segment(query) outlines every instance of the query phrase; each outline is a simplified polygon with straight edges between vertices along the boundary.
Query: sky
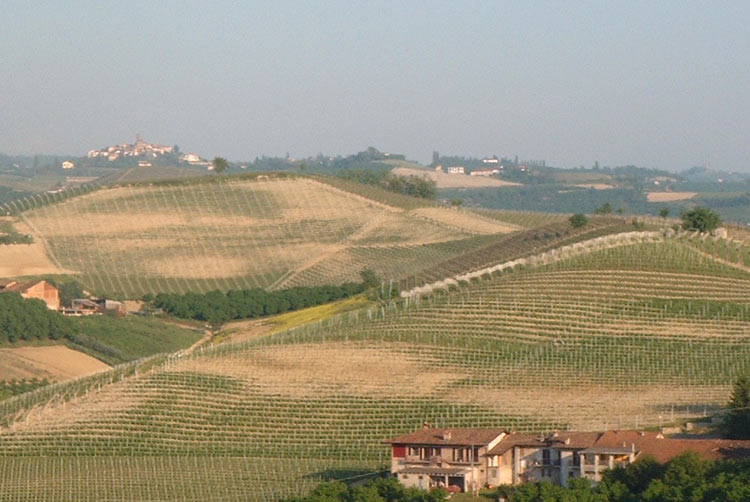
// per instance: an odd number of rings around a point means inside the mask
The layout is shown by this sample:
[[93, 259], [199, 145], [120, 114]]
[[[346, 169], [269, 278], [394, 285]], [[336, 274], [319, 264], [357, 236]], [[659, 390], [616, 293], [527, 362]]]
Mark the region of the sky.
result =
[[428, 163], [435, 149], [444, 155], [507, 156], [541, 160], [555, 166], [634, 165], [674, 170], [703, 165], [718, 169], [750, 172], [750, 1], [631, 1], [524, 2], [512, 1], [223, 1], [3, 1], [0, 10], [0, 152], [11, 154], [47, 153], [81, 155], [93, 148], [134, 140], [137, 132], [147, 141], [173, 145], [208, 158], [219, 155], [238, 161], [262, 156], [350, 154], [372, 146]]

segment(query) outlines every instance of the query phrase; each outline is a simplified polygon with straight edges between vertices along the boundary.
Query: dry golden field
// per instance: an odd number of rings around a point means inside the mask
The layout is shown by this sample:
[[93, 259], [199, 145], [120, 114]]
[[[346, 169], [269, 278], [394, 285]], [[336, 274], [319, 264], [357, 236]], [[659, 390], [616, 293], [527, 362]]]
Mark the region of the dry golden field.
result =
[[110, 366], [88, 355], [61, 345], [51, 345], [49, 346], [32, 346], [12, 348], [0, 348], [0, 381], [18, 379], [30, 379], [35, 378], [59, 381], [107, 370]]

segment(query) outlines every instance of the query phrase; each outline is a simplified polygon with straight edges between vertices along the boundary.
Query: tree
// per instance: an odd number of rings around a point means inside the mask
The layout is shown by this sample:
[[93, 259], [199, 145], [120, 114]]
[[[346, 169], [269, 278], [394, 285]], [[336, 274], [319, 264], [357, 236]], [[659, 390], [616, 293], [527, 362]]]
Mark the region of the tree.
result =
[[710, 232], [716, 229], [721, 223], [720, 216], [706, 207], [698, 206], [691, 210], [683, 213], [681, 216], [683, 229], [688, 230], [697, 230], [701, 232]]
[[668, 207], [662, 207], [659, 212], [659, 216], [665, 219], [669, 216], [670, 211]]
[[73, 299], [83, 298], [83, 290], [81, 285], [76, 281], [70, 281], [60, 284], [58, 288], [60, 300], [61, 305], [67, 307], [71, 306]]
[[724, 419], [724, 426], [726, 435], [730, 438], [735, 439], [750, 439], [750, 378], [746, 376], [741, 376], [735, 383], [732, 392], [730, 400], [728, 404], [728, 412]]
[[595, 211], [598, 214], [610, 214], [612, 211], [612, 207], [611, 205], [608, 201]]
[[569, 220], [573, 228], [581, 228], [588, 224], [588, 218], [584, 214], [578, 213], [571, 216]]
[[221, 157], [215, 157], [212, 162], [212, 167], [216, 173], [220, 173], [224, 171], [229, 168], [229, 162], [225, 158]]
[[462, 205], [463, 203], [463, 199], [459, 198], [453, 198], [450, 200], [451, 206], [456, 207], [458, 207]]

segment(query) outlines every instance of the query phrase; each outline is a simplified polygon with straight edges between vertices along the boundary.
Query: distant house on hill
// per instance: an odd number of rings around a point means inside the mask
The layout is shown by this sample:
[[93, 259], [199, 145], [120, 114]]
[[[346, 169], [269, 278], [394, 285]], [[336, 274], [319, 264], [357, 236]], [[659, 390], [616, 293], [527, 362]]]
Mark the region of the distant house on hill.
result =
[[180, 158], [181, 161], [193, 164], [196, 163], [200, 162], [201, 160], [200, 156], [194, 153], [185, 153], [187, 154], [183, 154]]
[[463, 166], [449, 166], [447, 169], [448, 174], [465, 174], [465, 167]]
[[69, 161], [66, 160], [61, 163], [61, 167], [64, 169], [71, 169], [75, 167], [75, 165], [73, 162]]
[[23, 282], [11, 281], [4, 284], [0, 285], [0, 292], [17, 292], [24, 298], [33, 298], [42, 300], [46, 303], [48, 308], [54, 310], [60, 310], [60, 305], [59, 292], [57, 288], [46, 280], [33, 281]]
[[500, 173], [500, 169], [503, 167], [494, 167], [492, 168], [480, 168], [472, 170], [470, 173], [471, 176], [492, 176]]
[[663, 463], [691, 450], [706, 460], [750, 458], [750, 440], [666, 438], [662, 433], [629, 430], [598, 432], [556, 432], [550, 435], [520, 434], [499, 429], [437, 428], [427, 428], [385, 441], [392, 446], [391, 471], [404, 485], [426, 489], [439, 486], [466, 491], [486, 485], [519, 484], [544, 480], [565, 486], [571, 478], [582, 477], [598, 483], [604, 470], [627, 465], [642, 457], [650, 456]]

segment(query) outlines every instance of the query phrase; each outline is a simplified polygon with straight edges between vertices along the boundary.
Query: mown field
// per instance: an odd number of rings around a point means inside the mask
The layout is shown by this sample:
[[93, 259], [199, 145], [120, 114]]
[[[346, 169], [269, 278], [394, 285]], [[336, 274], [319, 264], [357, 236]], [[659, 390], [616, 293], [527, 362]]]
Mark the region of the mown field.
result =
[[35, 234], [60, 272], [77, 276], [87, 289], [97, 294], [132, 299], [150, 292], [178, 292], [259, 288], [277, 288], [358, 280], [361, 269], [372, 268], [385, 280], [395, 280], [433, 266], [463, 250], [484, 243], [483, 238], [516, 231], [521, 225], [475, 212], [438, 207], [420, 200], [341, 180], [280, 175], [272, 176], [211, 178], [200, 180], [124, 185], [97, 190], [22, 213], [21, 220]]
[[[401, 305], [346, 312], [336, 317], [276, 334], [262, 335], [239, 343], [215, 345], [181, 356], [158, 356], [88, 378], [35, 391], [0, 404], [0, 484], [20, 490], [0, 500], [130, 500], [134, 499], [229, 500], [274, 500], [301, 491], [325, 476], [346, 477], [383, 467], [390, 455], [382, 439], [420, 427], [423, 421], [446, 426], [496, 426], [535, 431], [566, 427], [587, 430], [652, 426], [715, 412], [727, 401], [732, 381], [740, 374], [750, 372], [750, 272], [697, 246], [688, 236], [661, 238], [652, 234], [645, 239], [583, 253], [539, 266], [524, 266]], [[91, 469], [101, 469], [102, 477], [87, 474]]]

